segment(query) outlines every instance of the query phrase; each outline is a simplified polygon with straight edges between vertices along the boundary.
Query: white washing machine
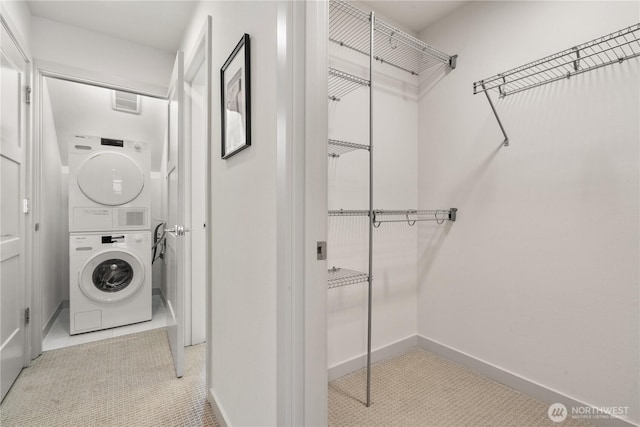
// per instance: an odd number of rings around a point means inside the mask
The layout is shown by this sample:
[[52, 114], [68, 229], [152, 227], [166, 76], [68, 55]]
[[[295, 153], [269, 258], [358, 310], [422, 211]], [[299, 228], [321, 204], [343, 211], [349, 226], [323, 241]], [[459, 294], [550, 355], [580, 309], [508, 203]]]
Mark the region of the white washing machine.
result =
[[70, 234], [70, 331], [71, 335], [151, 320], [152, 316], [151, 245], [151, 232], [113, 232], [98, 234]]
[[69, 232], [81, 232], [139, 230], [150, 230], [150, 203], [151, 199], [150, 172], [150, 149], [146, 143], [141, 142], [77, 135], [69, 143]]

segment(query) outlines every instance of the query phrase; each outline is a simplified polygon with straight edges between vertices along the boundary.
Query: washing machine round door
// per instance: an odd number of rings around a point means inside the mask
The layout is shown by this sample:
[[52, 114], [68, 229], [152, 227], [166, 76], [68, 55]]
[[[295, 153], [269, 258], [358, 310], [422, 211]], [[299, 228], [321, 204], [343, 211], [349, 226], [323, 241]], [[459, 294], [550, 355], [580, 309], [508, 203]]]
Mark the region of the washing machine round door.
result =
[[122, 250], [109, 250], [97, 254], [88, 260], [82, 268], [79, 279], [79, 285], [85, 296], [97, 302], [112, 303], [125, 300], [137, 292], [144, 284], [145, 271], [143, 263], [137, 256], [130, 252]]
[[144, 173], [137, 163], [129, 157], [120, 153], [105, 152], [97, 154], [85, 160], [79, 168], [77, 176], [77, 182], [83, 194], [93, 201], [102, 205], [113, 206], [123, 205], [132, 201], [140, 194], [144, 186]]

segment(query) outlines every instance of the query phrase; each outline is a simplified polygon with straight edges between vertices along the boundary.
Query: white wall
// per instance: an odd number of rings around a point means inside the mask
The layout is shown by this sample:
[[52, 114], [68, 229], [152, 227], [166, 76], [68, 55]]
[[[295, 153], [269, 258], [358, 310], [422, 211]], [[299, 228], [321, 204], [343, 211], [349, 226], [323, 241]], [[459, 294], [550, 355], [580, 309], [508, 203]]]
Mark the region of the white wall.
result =
[[[417, 209], [417, 79], [407, 73], [376, 63], [374, 67], [374, 209]], [[374, 230], [373, 269], [374, 284], [372, 334], [372, 349], [384, 347], [416, 334], [416, 289], [417, 227], [410, 227], [405, 223], [387, 223]], [[330, 368], [365, 354], [367, 347], [367, 282], [328, 290], [328, 364]], [[360, 149], [329, 160], [329, 209], [368, 209], [369, 173], [369, 153]], [[368, 272], [368, 217], [329, 217], [328, 266]], [[329, 138], [369, 145], [369, 88], [359, 88], [337, 102], [329, 101]], [[368, 59], [331, 43], [329, 65], [349, 73], [368, 79]]]
[[63, 240], [69, 236], [64, 234], [61, 225], [68, 220], [61, 207], [63, 197], [62, 193], [61, 164], [56, 133], [56, 129], [46, 82], [44, 82], [42, 89], [43, 98], [42, 103], [42, 201], [44, 210], [40, 226], [40, 233], [42, 256], [39, 270], [42, 286], [42, 309], [43, 329], [55, 313], [57, 308], [68, 293], [68, 282], [63, 281], [69, 270], [68, 254], [61, 250]]
[[63, 165], [68, 165], [68, 144], [77, 134], [92, 135], [110, 138], [135, 140], [147, 143], [150, 151], [151, 165], [151, 170], [159, 171], [160, 166], [163, 137], [166, 125], [167, 107], [166, 101], [141, 95], [139, 114], [117, 111], [112, 108], [112, 99], [113, 93], [111, 89], [52, 78], [47, 78], [56, 125], [57, 134], [60, 145], [60, 157]]
[[630, 420], [639, 422], [639, 320], [638, 316], [639, 250], [639, 75], [640, 62], [638, 58], [502, 99], [493, 98], [510, 137], [511, 147], [501, 147], [502, 136], [484, 95], [473, 95], [471, 83], [638, 22], [638, 2], [472, 2], [421, 33], [421, 38], [451, 54], [459, 53], [458, 68], [440, 79], [419, 101], [419, 205], [459, 207], [459, 220], [445, 229], [422, 225], [419, 236], [418, 334], [591, 405], [631, 406]]
[[[277, 3], [256, 1], [231, 2], [204, 2], [198, 8], [182, 44], [184, 50], [190, 51], [209, 13], [213, 18], [213, 45], [212, 60], [214, 85], [212, 103], [213, 107], [211, 204], [213, 209], [211, 229], [213, 246], [209, 261], [213, 268], [212, 295], [212, 347], [224, 351], [214, 351], [210, 368], [211, 389], [231, 425], [275, 425], [277, 421], [277, 358], [276, 203], [276, 23]], [[245, 32], [251, 35], [252, 147], [227, 160], [220, 159], [220, 106], [218, 71]]]
[[164, 51], [119, 39], [95, 32], [90, 31], [34, 16], [31, 22], [31, 35], [32, 53], [35, 58], [101, 74], [104, 78], [115, 81], [123, 79], [166, 88], [173, 68], [175, 56]]

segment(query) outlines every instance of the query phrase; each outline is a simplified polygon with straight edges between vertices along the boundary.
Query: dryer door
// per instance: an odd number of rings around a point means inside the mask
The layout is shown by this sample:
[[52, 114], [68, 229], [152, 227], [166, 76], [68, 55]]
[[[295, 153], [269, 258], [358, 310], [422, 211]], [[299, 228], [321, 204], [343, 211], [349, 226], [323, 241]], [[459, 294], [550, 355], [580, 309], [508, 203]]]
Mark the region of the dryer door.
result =
[[123, 154], [110, 152], [95, 154], [83, 162], [78, 171], [77, 182], [83, 194], [93, 201], [102, 205], [113, 206], [123, 205], [132, 201], [140, 194], [144, 186], [144, 173], [135, 161]]
[[97, 254], [88, 260], [83, 267], [79, 276], [79, 285], [84, 295], [97, 302], [112, 303], [125, 300], [137, 292], [142, 286], [144, 282], [145, 269], [141, 260], [132, 253], [122, 250], [109, 250]]

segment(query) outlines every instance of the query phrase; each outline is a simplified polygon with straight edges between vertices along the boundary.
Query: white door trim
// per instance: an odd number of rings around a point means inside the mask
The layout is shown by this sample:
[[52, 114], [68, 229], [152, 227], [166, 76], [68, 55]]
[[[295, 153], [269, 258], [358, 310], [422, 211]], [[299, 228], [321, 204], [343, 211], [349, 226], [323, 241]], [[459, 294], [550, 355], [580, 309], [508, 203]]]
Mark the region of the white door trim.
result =
[[20, 53], [23, 58], [28, 63], [32, 63], [31, 56], [27, 44], [20, 34], [16, 26], [6, 11], [4, 5], [2, 5], [0, 16], [1, 23], [6, 29]]
[[212, 274], [212, 263], [209, 259], [211, 252], [212, 242], [211, 195], [211, 186], [212, 152], [211, 148], [212, 140], [212, 66], [211, 62], [212, 48], [212, 17], [208, 15], [193, 48], [193, 52], [189, 54], [187, 62], [187, 76], [191, 78], [192, 64], [198, 61], [200, 56], [204, 56], [203, 61], [206, 68], [205, 85], [205, 104], [204, 111], [207, 118], [206, 125], [206, 181], [205, 186], [206, 200], [205, 204], [206, 208], [205, 216], [206, 220], [206, 257], [207, 261], [206, 278], [205, 336], [206, 342], [206, 377], [207, 397], [212, 407], [217, 408], [217, 404], [213, 399], [213, 387], [211, 375], [212, 357], [212, 294], [211, 290]]
[[32, 212], [28, 223], [31, 236], [32, 248], [27, 254], [28, 270], [31, 274], [29, 302], [31, 302], [31, 319], [29, 331], [30, 339], [30, 356], [33, 360], [42, 353], [42, 342], [44, 338], [42, 332], [45, 319], [42, 318], [42, 280], [35, 272], [41, 270], [34, 267], [41, 265], [42, 260], [40, 240], [40, 235], [34, 231], [35, 224], [40, 223], [43, 211], [42, 206], [42, 98], [43, 78], [49, 77], [116, 90], [121, 90], [161, 99], [166, 99], [166, 88], [117, 77], [42, 60], [35, 60], [33, 65], [34, 69], [32, 92], [32, 154], [29, 158], [29, 167], [28, 171], [31, 181]]
[[304, 425], [328, 425], [327, 318], [327, 261], [317, 261], [316, 242], [321, 241], [327, 242], [328, 164], [327, 148], [328, 134], [328, 112], [327, 108], [328, 80], [327, 74], [328, 64], [328, 1], [305, 2], [307, 7], [305, 26], [305, 50], [307, 54], [305, 59], [304, 148], [304, 261], [304, 380]]
[[74, 82], [87, 84], [114, 90], [119, 90], [129, 92], [160, 99], [167, 99], [167, 87], [141, 82], [136, 80], [112, 75], [105, 73], [70, 66], [54, 62], [36, 59], [35, 62], [36, 67], [45, 77], [51, 77]]
[[327, 73], [328, 2], [299, 2], [279, 1], [277, 16], [277, 177], [277, 281], [278, 285], [277, 310], [277, 425], [327, 425], [326, 299], [327, 291], [327, 277], [326, 261], [318, 261], [316, 257], [316, 241], [326, 241], [327, 229], [327, 100]]
[[284, 426], [303, 425], [301, 414], [303, 410], [301, 388], [299, 383], [302, 378], [299, 371], [296, 348], [300, 347], [298, 329], [294, 320], [294, 310], [296, 294], [293, 283], [300, 284], [293, 276], [298, 276], [293, 259], [294, 235], [298, 219], [294, 212], [294, 205], [298, 195], [293, 193], [294, 171], [294, 133], [295, 124], [293, 119], [294, 105], [294, 71], [293, 42], [294, 2], [280, 1], [277, 7], [277, 79], [276, 86], [277, 106], [276, 143], [277, 181], [276, 185], [277, 203], [276, 245], [277, 303], [277, 425]]
[[[206, 158], [210, 159], [211, 131], [211, 87], [212, 79], [211, 56], [211, 40], [212, 17], [207, 16], [199, 35], [185, 63], [185, 84], [192, 82], [201, 65], [205, 67], [205, 94], [204, 107]], [[185, 323], [188, 331], [185, 335], [185, 345], [192, 345], [192, 326], [193, 317], [192, 304], [193, 300], [192, 293], [192, 277], [189, 273], [186, 285], [187, 294], [185, 298]], [[210, 300], [209, 296], [210, 288], [210, 276], [207, 268], [205, 280], [206, 293], [205, 337], [207, 344], [207, 366], [209, 366], [210, 344], [209, 334], [210, 322]], [[205, 186], [205, 204], [206, 208], [205, 219], [208, 228], [211, 229], [210, 212], [210, 160], [206, 161], [207, 176]], [[186, 130], [191, 131], [191, 103], [185, 102]], [[189, 148], [187, 156], [190, 163], [191, 159], [191, 133], [185, 139]], [[187, 259], [191, 261], [191, 238], [186, 243]], [[207, 232], [205, 255], [210, 253], [209, 237], [211, 233]], [[191, 209], [189, 208], [187, 214], [188, 219], [185, 226], [193, 228], [191, 221]], [[188, 192], [192, 191], [192, 185], [188, 185]], [[207, 379], [209, 374], [207, 369]]]

